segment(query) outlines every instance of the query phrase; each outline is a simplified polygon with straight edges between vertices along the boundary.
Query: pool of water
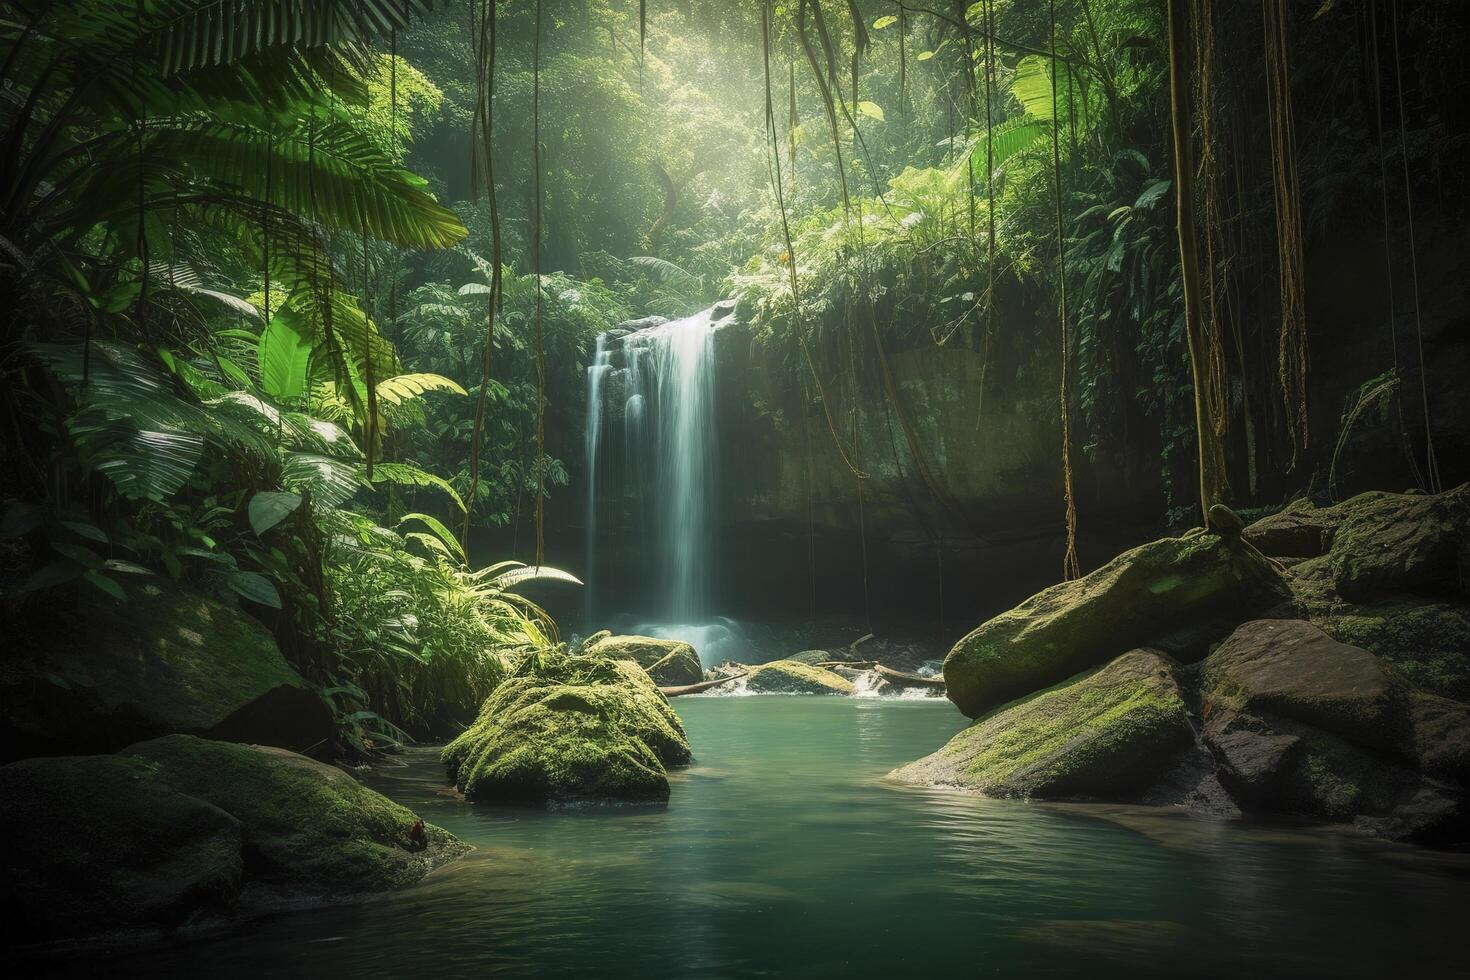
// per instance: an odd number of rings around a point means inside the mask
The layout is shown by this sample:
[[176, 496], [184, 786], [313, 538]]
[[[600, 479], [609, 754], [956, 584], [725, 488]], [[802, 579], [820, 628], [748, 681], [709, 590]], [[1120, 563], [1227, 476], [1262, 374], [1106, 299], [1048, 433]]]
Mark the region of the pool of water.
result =
[[947, 702], [762, 696], [676, 701], [697, 755], [697, 764], [677, 774], [668, 808], [538, 811], [469, 805], [446, 788], [433, 751], [419, 750], [368, 778], [374, 786], [476, 845], [478, 851], [409, 890], [363, 904], [267, 917], [201, 941], [87, 964], [90, 976], [339, 977], [812, 977], [970, 975], [1384, 975], [1390, 971], [1442, 976], [1463, 971], [1463, 916], [1470, 903], [1470, 867], [1465, 858], [1376, 843], [1348, 833], [1219, 821], [1127, 807], [1044, 806], [897, 787], [882, 781], [884, 773], [941, 745], [964, 721]]

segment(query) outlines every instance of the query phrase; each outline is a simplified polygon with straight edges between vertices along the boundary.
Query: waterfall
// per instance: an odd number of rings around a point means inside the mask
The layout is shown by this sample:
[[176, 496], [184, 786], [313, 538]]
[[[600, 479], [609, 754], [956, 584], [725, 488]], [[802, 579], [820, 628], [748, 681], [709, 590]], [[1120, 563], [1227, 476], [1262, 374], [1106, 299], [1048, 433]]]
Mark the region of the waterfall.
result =
[[586, 478], [587, 485], [586, 502], [586, 545], [585, 564], [587, 571], [585, 587], [585, 619], [590, 624], [596, 613], [593, 569], [596, 563], [597, 527], [596, 499], [597, 485], [598, 453], [602, 427], [603, 383], [610, 368], [610, 355], [607, 349], [605, 332], [597, 336], [593, 363], [587, 367], [587, 397], [585, 435]]
[[[639, 328], [620, 336], [600, 335], [594, 361], [588, 369], [586, 421], [588, 630], [597, 628], [595, 603], [599, 500], [625, 503], [634, 526], [621, 529], [644, 542], [648, 610], [662, 621], [648, 631], [689, 640], [703, 650], [700, 640], [726, 627], [710, 624], [712, 571], [716, 563], [714, 526], [716, 486], [715, 384], [712, 309], [673, 322], [635, 323]], [[621, 461], [605, 457], [617, 424], [623, 426]]]

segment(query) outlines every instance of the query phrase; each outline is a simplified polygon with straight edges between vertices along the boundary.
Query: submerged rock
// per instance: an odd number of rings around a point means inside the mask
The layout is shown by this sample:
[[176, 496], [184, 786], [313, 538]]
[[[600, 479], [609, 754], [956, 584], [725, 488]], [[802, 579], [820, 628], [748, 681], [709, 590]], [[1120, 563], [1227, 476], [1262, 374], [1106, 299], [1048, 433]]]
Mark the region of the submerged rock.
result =
[[705, 678], [703, 668], [695, 649], [688, 642], [634, 635], [608, 635], [598, 635], [585, 645], [585, 652], [590, 655], [635, 662], [660, 686], [677, 686], [697, 683]]
[[966, 714], [973, 718], [996, 706], [1048, 686], [1104, 662], [1130, 648], [1149, 645], [1185, 627], [1212, 626], [1206, 635], [1220, 636], [1236, 624], [1289, 601], [1291, 596], [1276, 572], [1252, 552], [1214, 535], [1203, 534], [1188, 538], [1166, 538], [1134, 548], [1081, 579], [1052, 586], [976, 629], [957, 643], [943, 663], [948, 696]]
[[174, 735], [130, 747], [117, 755], [29, 759], [0, 768], [0, 831], [7, 843], [7, 874], [0, 877], [0, 910], [12, 932], [34, 942], [115, 935], [127, 937], [224, 919], [235, 913], [288, 903], [337, 899], [404, 886], [470, 848], [436, 826], [423, 825], [421, 842], [414, 841], [416, 815], [359, 784], [345, 772], [284, 750]]
[[332, 710], [288, 663], [265, 627], [236, 608], [161, 581], [132, 590], [125, 603], [88, 589], [75, 616], [61, 618], [8, 660], [0, 677], [0, 751], [5, 759], [42, 755], [110, 752], [138, 740], [176, 732], [304, 750], [329, 744], [333, 734]]
[[850, 695], [856, 692], [852, 683], [831, 670], [792, 660], [781, 660], [752, 667], [745, 681], [746, 690], [753, 693], [786, 694], [819, 694]]
[[1101, 667], [999, 709], [975, 722], [936, 753], [894, 771], [892, 777], [906, 783], [958, 786], [996, 796], [1129, 799], [1161, 778], [1176, 751], [1194, 743], [1189, 714], [1169, 659], [1154, 651], [1138, 648]]
[[666, 766], [686, 764], [692, 756], [680, 721], [647, 673], [634, 663], [601, 655], [572, 657], [549, 651], [523, 673], [502, 683], [483, 705], [478, 720], [444, 749], [442, 756], [449, 779], [469, 798], [482, 802], [531, 803], [579, 801], [663, 801], [670, 795]]

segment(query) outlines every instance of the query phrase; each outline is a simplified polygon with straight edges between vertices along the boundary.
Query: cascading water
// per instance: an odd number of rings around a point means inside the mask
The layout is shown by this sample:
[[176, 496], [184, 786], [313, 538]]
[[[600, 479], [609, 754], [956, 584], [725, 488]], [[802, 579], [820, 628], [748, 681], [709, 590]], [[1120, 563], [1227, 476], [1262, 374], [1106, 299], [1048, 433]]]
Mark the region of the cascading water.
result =
[[[645, 611], [658, 617], [658, 623], [639, 622], [637, 632], [685, 640], [693, 645], [709, 665], [740, 646], [738, 626], [712, 617], [712, 584], [718, 561], [714, 531], [717, 439], [713, 339], [713, 308], [679, 320], [646, 326], [615, 339], [603, 334], [588, 372], [587, 451], [587, 530], [588, 630], [601, 626], [598, 583], [598, 536], [607, 530], [598, 515], [598, 501], [619, 501], [633, 526], [620, 529], [643, 543], [643, 561], [655, 590]], [[614, 426], [622, 425], [622, 460], [608, 459]]]

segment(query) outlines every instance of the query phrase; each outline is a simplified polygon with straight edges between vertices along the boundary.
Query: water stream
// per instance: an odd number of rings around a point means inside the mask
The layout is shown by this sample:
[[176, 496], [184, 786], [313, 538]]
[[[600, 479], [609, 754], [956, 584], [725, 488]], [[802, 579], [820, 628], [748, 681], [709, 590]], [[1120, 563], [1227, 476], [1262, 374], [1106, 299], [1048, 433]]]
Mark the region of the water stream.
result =
[[[1449, 976], [1465, 970], [1458, 936], [1470, 895], [1468, 859], [1373, 841], [1347, 831], [1211, 820], [1174, 811], [1121, 806], [1051, 806], [897, 787], [881, 779], [890, 768], [934, 750], [966, 722], [946, 701], [760, 696], [678, 699], [697, 763], [672, 773], [673, 795], [666, 808], [532, 810], [467, 804], [446, 787], [435, 749], [412, 749], [406, 761], [366, 776], [370, 784], [476, 845], [477, 851], [403, 892], [358, 905], [284, 913], [195, 943], [78, 964], [81, 975], [249, 977], [636, 977], [640, 978], [1046, 976]], [[49, 975], [67, 974], [66, 964], [50, 963]]]

